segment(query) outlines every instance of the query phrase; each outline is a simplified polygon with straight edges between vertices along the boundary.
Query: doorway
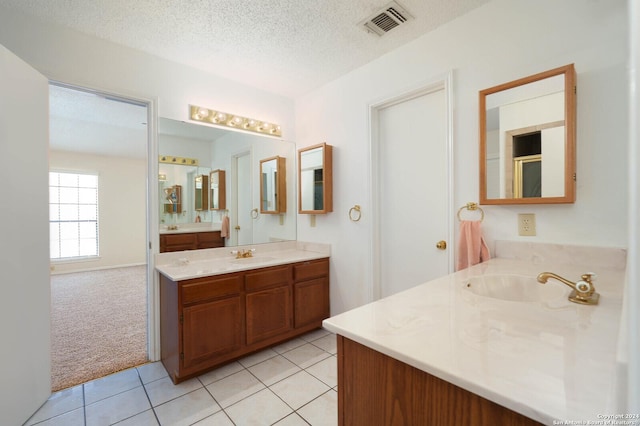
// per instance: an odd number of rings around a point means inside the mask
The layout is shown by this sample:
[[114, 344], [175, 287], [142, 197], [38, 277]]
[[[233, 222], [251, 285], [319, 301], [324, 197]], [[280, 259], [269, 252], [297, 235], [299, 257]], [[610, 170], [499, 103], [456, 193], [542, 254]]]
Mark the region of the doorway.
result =
[[373, 225], [373, 278], [372, 299], [376, 300], [450, 273], [453, 265], [453, 252], [451, 247], [442, 250], [441, 240], [451, 246], [453, 238], [452, 173], [452, 140], [451, 73], [441, 79], [370, 106], [371, 124], [371, 150], [372, 154], [371, 171], [374, 216]]
[[63, 389], [144, 363], [149, 359], [148, 334], [149, 255], [147, 247], [149, 223], [147, 178], [149, 167], [149, 105], [145, 102], [74, 86], [50, 82], [50, 95], [50, 243], [52, 314], [52, 391]]

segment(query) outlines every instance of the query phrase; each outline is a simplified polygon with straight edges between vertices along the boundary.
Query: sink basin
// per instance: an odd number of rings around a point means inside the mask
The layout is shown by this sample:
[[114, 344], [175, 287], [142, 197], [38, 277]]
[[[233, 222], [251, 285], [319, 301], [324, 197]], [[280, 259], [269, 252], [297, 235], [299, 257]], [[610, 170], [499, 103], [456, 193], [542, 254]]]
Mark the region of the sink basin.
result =
[[230, 263], [234, 264], [243, 265], [249, 265], [265, 263], [276, 259], [273, 257], [264, 256], [260, 256], [258, 257], [252, 257], [235, 259], [230, 261]]
[[570, 289], [564, 285], [559, 283], [551, 283], [543, 284], [539, 283], [535, 277], [505, 274], [497, 275], [482, 275], [469, 278], [464, 281], [464, 289], [470, 292], [480, 296], [510, 301], [527, 302], [543, 302], [566, 297]]

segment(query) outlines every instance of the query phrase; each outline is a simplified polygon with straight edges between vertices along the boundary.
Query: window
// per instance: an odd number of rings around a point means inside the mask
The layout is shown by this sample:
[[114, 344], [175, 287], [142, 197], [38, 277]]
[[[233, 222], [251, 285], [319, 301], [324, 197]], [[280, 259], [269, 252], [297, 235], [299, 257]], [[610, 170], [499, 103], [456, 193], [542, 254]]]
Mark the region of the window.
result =
[[50, 172], [50, 259], [55, 260], [98, 256], [98, 175], [87, 174]]

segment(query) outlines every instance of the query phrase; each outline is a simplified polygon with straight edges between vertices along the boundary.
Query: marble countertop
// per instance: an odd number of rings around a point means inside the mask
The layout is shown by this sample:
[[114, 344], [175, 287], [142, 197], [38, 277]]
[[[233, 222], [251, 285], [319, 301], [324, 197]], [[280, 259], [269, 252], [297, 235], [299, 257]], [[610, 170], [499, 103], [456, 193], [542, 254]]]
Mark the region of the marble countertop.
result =
[[[307, 243], [294, 241], [271, 243], [248, 246], [217, 248], [156, 254], [156, 270], [173, 281], [177, 281], [267, 267], [312, 260], [330, 257], [330, 246], [326, 244]], [[255, 249], [253, 257], [238, 259], [231, 251]]]
[[[622, 307], [624, 267], [597, 266], [590, 262], [558, 263], [554, 261], [496, 258], [333, 317], [324, 321], [325, 328], [408, 364], [545, 424], [568, 420], [603, 420], [598, 416], [617, 412], [615, 389], [616, 353]], [[471, 277], [482, 275], [516, 275], [534, 278], [541, 272], [549, 270], [575, 282], [584, 273], [595, 269], [598, 276], [594, 284], [601, 296], [599, 306], [580, 305], [566, 300], [571, 288], [551, 279], [543, 286], [556, 286], [560, 289], [546, 289], [548, 296], [544, 301], [512, 301], [476, 294], [467, 285]]]

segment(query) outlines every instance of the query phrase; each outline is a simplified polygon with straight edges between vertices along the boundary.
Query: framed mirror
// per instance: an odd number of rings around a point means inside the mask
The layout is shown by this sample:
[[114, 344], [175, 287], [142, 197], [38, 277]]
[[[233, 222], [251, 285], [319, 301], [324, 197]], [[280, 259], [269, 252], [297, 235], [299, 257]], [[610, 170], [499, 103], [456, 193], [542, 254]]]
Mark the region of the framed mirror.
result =
[[195, 211], [202, 211], [208, 209], [208, 182], [209, 176], [205, 175], [199, 175], [195, 177], [194, 190], [194, 207]]
[[174, 185], [163, 189], [163, 195], [162, 202], [164, 213], [169, 214], [177, 214], [182, 213], [182, 189], [181, 185]]
[[571, 203], [575, 202], [576, 170], [575, 154], [576, 108], [575, 67], [571, 64], [483, 90], [479, 92], [480, 182], [480, 204], [536, 204]]
[[286, 212], [286, 162], [284, 157], [276, 156], [277, 157], [268, 158], [260, 161], [260, 213], [265, 214], [280, 214]]
[[333, 211], [332, 204], [332, 146], [324, 143], [298, 150], [298, 162], [299, 166], [298, 171], [298, 188], [299, 192], [298, 197], [298, 210], [300, 214], [324, 214]]
[[210, 172], [209, 180], [210, 184], [209, 203], [210, 201], [209, 208], [211, 210], [226, 210], [226, 197], [225, 174], [225, 170], [214, 170]]

